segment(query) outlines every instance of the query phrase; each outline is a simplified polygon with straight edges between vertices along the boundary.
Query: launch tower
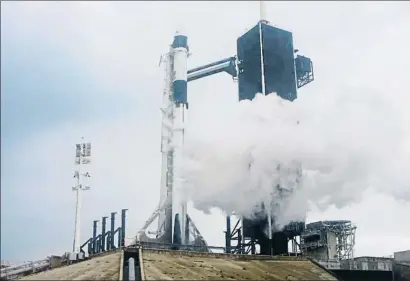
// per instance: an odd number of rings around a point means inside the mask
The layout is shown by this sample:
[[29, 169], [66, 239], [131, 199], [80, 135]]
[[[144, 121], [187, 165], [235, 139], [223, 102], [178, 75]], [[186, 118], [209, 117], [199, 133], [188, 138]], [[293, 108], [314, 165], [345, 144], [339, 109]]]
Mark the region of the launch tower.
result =
[[[291, 32], [271, 26], [267, 21], [262, 20], [237, 40], [239, 100], [253, 99], [258, 92], [266, 95], [275, 93], [283, 99], [291, 101], [297, 99], [297, 89], [313, 81], [314, 79], [312, 62], [309, 58], [295, 54], [299, 51], [293, 47], [293, 37]], [[288, 254], [288, 241], [292, 241], [297, 244], [296, 237], [301, 235], [304, 228], [304, 221], [290, 223], [281, 230], [275, 228], [274, 218], [264, 205], [260, 204], [258, 209], [252, 219], [242, 218], [242, 227], [237, 224], [231, 232], [231, 218], [227, 217], [226, 246], [229, 252], [242, 253], [256, 253], [256, 244], [259, 244], [259, 254]], [[288, 186], [277, 186], [278, 191], [285, 199], [287, 194], [292, 192], [292, 188]], [[296, 174], [301, 172], [300, 167], [296, 165], [293, 172]]]

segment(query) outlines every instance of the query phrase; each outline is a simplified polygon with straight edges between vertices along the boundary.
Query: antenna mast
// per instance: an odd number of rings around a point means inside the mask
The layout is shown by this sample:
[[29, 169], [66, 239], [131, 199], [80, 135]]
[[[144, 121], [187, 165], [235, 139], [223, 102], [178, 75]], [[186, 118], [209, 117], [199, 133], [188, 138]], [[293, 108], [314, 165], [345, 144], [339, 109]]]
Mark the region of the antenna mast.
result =
[[267, 22], [266, 18], [266, 14], [265, 5], [264, 1], [260, 1], [260, 21], [263, 22]]
[[82, 136], [82, 143], [76, 145], [76, 150], [75, 163], [77, 168], [74, 174], [74, 178], [76, 178], [76, 185], [71, 189], [76, 192], [76, 200], [75, 223], [74, 236], [73, 249], [73, 253], [80, 253], [81, 225], [81, 214], [80, 216], [81, 208], [81, 190], [89, 190], [91, 186], [86, 186], [81, 183], [81, 177], [90, 178], [90, 174], [87, 172], [81, 173], [81, 166], [87, 164], [91, 164], [91, 143], [84, 143], [84, 139]]

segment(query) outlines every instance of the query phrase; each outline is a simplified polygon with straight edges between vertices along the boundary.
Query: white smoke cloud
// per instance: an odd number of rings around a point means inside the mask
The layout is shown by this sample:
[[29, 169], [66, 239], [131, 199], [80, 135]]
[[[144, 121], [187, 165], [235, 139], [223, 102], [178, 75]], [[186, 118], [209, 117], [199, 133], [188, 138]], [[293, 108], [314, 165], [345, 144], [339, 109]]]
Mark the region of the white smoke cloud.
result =
[[[253, 101], [243, 101], [229, 105], [221, 111], [215, 110], [188, 125], [184, 154], [183, 172], [185, 191], [197, 209], [206, 212], [215, 207], [227, 212], [234, 212], [250, 217], [257, 203], [264, 202], [267, 207], [268, 198], [272, 195], [274, 203], [272, 210], [277, 226], [282, 226], [293, 220], [303, 219], [312, 206], [325, 209], [332, 205], [341, 208], [360, 201], [365, 191], [371, 188], [379, 192], [387, 193], [397, 199], [410, 201], [410, 175], [410, 155], [405, 149], [406, 140], [405, 135], [406, 127], [399, 112], [394, 109], [389, 101], [376, 93], [354, 91], [351, 89], [336, 95], [334, 99], [323, 99], [315, 101], [313, 97], [302, 97], [293, 102], [284, 101], [274, 94], [266, 96], [257, 95]], [[285, 198], [281, 192], [273, 188], [278, 185], [295, 190]], [[300, 165], [302, 170], [299, 186], [296, 182]]]

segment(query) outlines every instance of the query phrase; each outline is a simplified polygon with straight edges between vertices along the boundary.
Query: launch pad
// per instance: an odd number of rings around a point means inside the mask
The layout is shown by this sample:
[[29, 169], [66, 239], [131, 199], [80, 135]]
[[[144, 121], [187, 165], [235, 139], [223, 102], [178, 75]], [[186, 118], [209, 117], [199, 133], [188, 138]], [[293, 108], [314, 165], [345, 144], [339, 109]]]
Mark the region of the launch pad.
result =
[[[238, 100], [252, 100], [258, 92], [264, 95], [276, 94], [285, 100], [294, 101], [297, 97], [297, 90], [314, 80], [313, 63], [308, 57], [297, 55], [298, 50], [293, 47], [293, 33], [272, 26], [261, 16], [261, 21], [237, 40], [237, 55], [192, 69], [187, 70], [187, 60], [189, 56], [188, 37], [182, 34], [176, 35], [168, 53], [161, 58], [165, 66], [165, 73], [162, 112], [163, 116], [161, 150], [162, 156], [161, 191], [159, 204], [131, 244], [125, 242], [127, 208], [121, 210], [121, 226], [115, 227], [115, 212], [111, 213], [111, 228], [107, 227], [107, 216], [102, 217], [101, 234], [97, 233], [97, 219], [93, 223], [93, 234], [83, 245], [79, 244], [79, 230], [76, 231], [73, 253], [67, 253], [63, 257], [51, 256], [46, 259], [2, 268], [1, 277], [11, 278], [42, 271], [51, 272], [55, 267], [92, 259], [95, 263], [88, 262], [72, 265], [85, 267], [72, 268], [77, 274], [94, 271], [95, 275], [92, 279], [113, 279], [102, 265], [109, 265], [110, 273], [115, 266], [120, 280], [158, 280], [165, 276], [169, 279], [187, 279], [196, 280], [214, 277], [221, 279], [264, 279], [274, 276], [294, 280], [308, 277], [324, 279], [324, 274], [334, 272], [325, 280], [337, 280], [331, 277], [341, 277], [345, 280], [367, 280], [370, 275], [373, 280], [408, 280], [410, 251], [395, 253], [393, 258], [364, 257], [354, 258], [353, 254], [356, 227], [349, 221], [324, 221], [305, 224], [304, 220], [291, 222], [282, 228], [276, 227], [272, 205], [278, 203], [271, 200], [270, 204], [255, 202], [256, 207], [252, 218], [226, 213], [225, 246], [217, 247], [208, 245], [188, 213], [186, 199], [181, 192], [182, 179], [180, 171], [181, 151], [184, 144], [185, 118], [188, 108], [188, 83], [222, 72], [228, 73], [238, 84]], [[273, 187], [283, 200], [299, 187], [298, 177], [292, 186], [284, 184]], [[301, 165], [296, 164], [292, 169], [293, 174], [301, 176]], [[147, 230], [156, 220], [158, 221], [155, 232]], [[282, 257], [282, 255], [301, 254], [308, 257]], [[221, 249], [225, 254], [209, 253]], [[181, 259], [186, 267], [175, 267], [176, 262], [181, 266]], [[73, 190], [80, 191], [79, 181]], [[64, 276], [75, 276], [67, 270]], [[277, 170], [290, 169], [278, 165]], [[57, 279], [58, 274], [46, 279]], [[246, 273], [258, 273], [251, 277]], [[76, 172], [75, 176], [78, 180], [80, 173]], [[292, 250], [288, 249], [292, 241]], [[312, 272], [319, 276], [311, 276]], [[77, 230], [80, 224], [78, 219]], [[75, 279], [88, 279], [83, 277]]]
[[[266, 95], [275, 93], [282, 98], [291, 101], [297, 99], [297, 89], [302, 87], [314, 80], [313, 65], [310, 59], [304, 56], [297, 55], [293, 45], [293, 36], [291, 32], [271, 26], [266, 20], [261, 20], [253, 28], [237, 39], [237, 55], [189, 70], [187, 68], [187, 60], [189, 56], [188, 37], [180, 33], [175, 35], [169, 52], [162, 57], [161, 62], [165, 64], [165, 73], [162, 111], [163, 115], [161, 148], [162, 158], [162, 170], [160, 202], [157, 208], [138, 233], [134, 243], [161, 243], [175, 245], [175, 249], [185, 246], [201, 247], [206, 248], [207, 244], [187, 212], [187, 203], [181, 191], [182, 180], [180, 172], [181, 150], [184, 144], [185, 126], [185, 118], [188, 108], [188, 82], [192, 82], [218, 73], [225, 72], [238, 81], [238, 97], [239, 101], [246, 99], [252, 100], [258, 92]], [[256, 216], [252, 219], [240, 217], [232, 231], [231, 224], [231, 214], [227, 214], [227, 223], [225, 235], [225, 251], [229, 253], [257, 253], [256, 245], [259, 245], [259, 254], [270, 255], [287, 254], [289, 241], [293, 241], [296, 247], [300, 247], [295, 237], [301, 235], [305, 225], [304, 221], [290, 223], [283, 229], [276, 229], [274, 216], [269, 211], [276, 202], [271, 202], [271, 206], [264, 206], [255, 201], [255, 206], [263, 206], [255, 212]], [[277, 186], [273, 188], [284, 198], [292, 192], [299, 184], [297, 180], [294, 186]], [[157, 231], [148, 231], [148, 227], [157, 219], [158, 223]], [[292, 172], [300, 175], [301, 167], [297, 165]]]

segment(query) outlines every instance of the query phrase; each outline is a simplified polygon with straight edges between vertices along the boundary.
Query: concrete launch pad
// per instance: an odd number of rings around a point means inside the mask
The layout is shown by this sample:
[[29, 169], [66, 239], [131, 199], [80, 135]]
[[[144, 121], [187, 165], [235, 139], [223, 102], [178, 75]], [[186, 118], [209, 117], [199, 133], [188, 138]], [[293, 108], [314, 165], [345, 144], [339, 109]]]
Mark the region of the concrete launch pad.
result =
[[143, 268], [145, 280], [338, 280], [329, 273], [309, 260], [290, 257], [277, 257], [246, 255], [216, 254], [193, 252], [143, 249], [142, 254]]
[[[137, 252], [141, 255], [139, 268], [141, 280], [337, 280], [332, 274], [313, 262], [307, 259], [291, 257], [277, 257], [246, 255], [218, 254], [194, 252], [151, 249], [124, 249], [128, 251]], [[123, 274], [122, 265], [124, 258], [124, 252], [115, 252], [92, 258], [92, 259], [68, 266], [58, 268], [24, 277], [19, 280], [123, 280]]]
[[[19, 280], [127, 280], [262, 280], [337, 280], [354, 281], [358, 280], [403, 281], [409, 280], [410, 265], [406, 256], [410, 251], [395, 253], [395, 258], [386, 258], [364, 257], [337, 263], [339, 267], [335, 267], [336, 262], [331, 266], [329, 262], [317, 261], [301, 257], [251, 255], [201, 252], [191, 251], [181, 251], [143, 247], [128, 247], [121, 251], [108, 252], [104, 254], [97, 254], [90, 259], [72, 265], [59, 267], [54, 269], [23, 277]], [[128, 278], [128, 266], [131, 256], [135, 261], [135, 278]]]

